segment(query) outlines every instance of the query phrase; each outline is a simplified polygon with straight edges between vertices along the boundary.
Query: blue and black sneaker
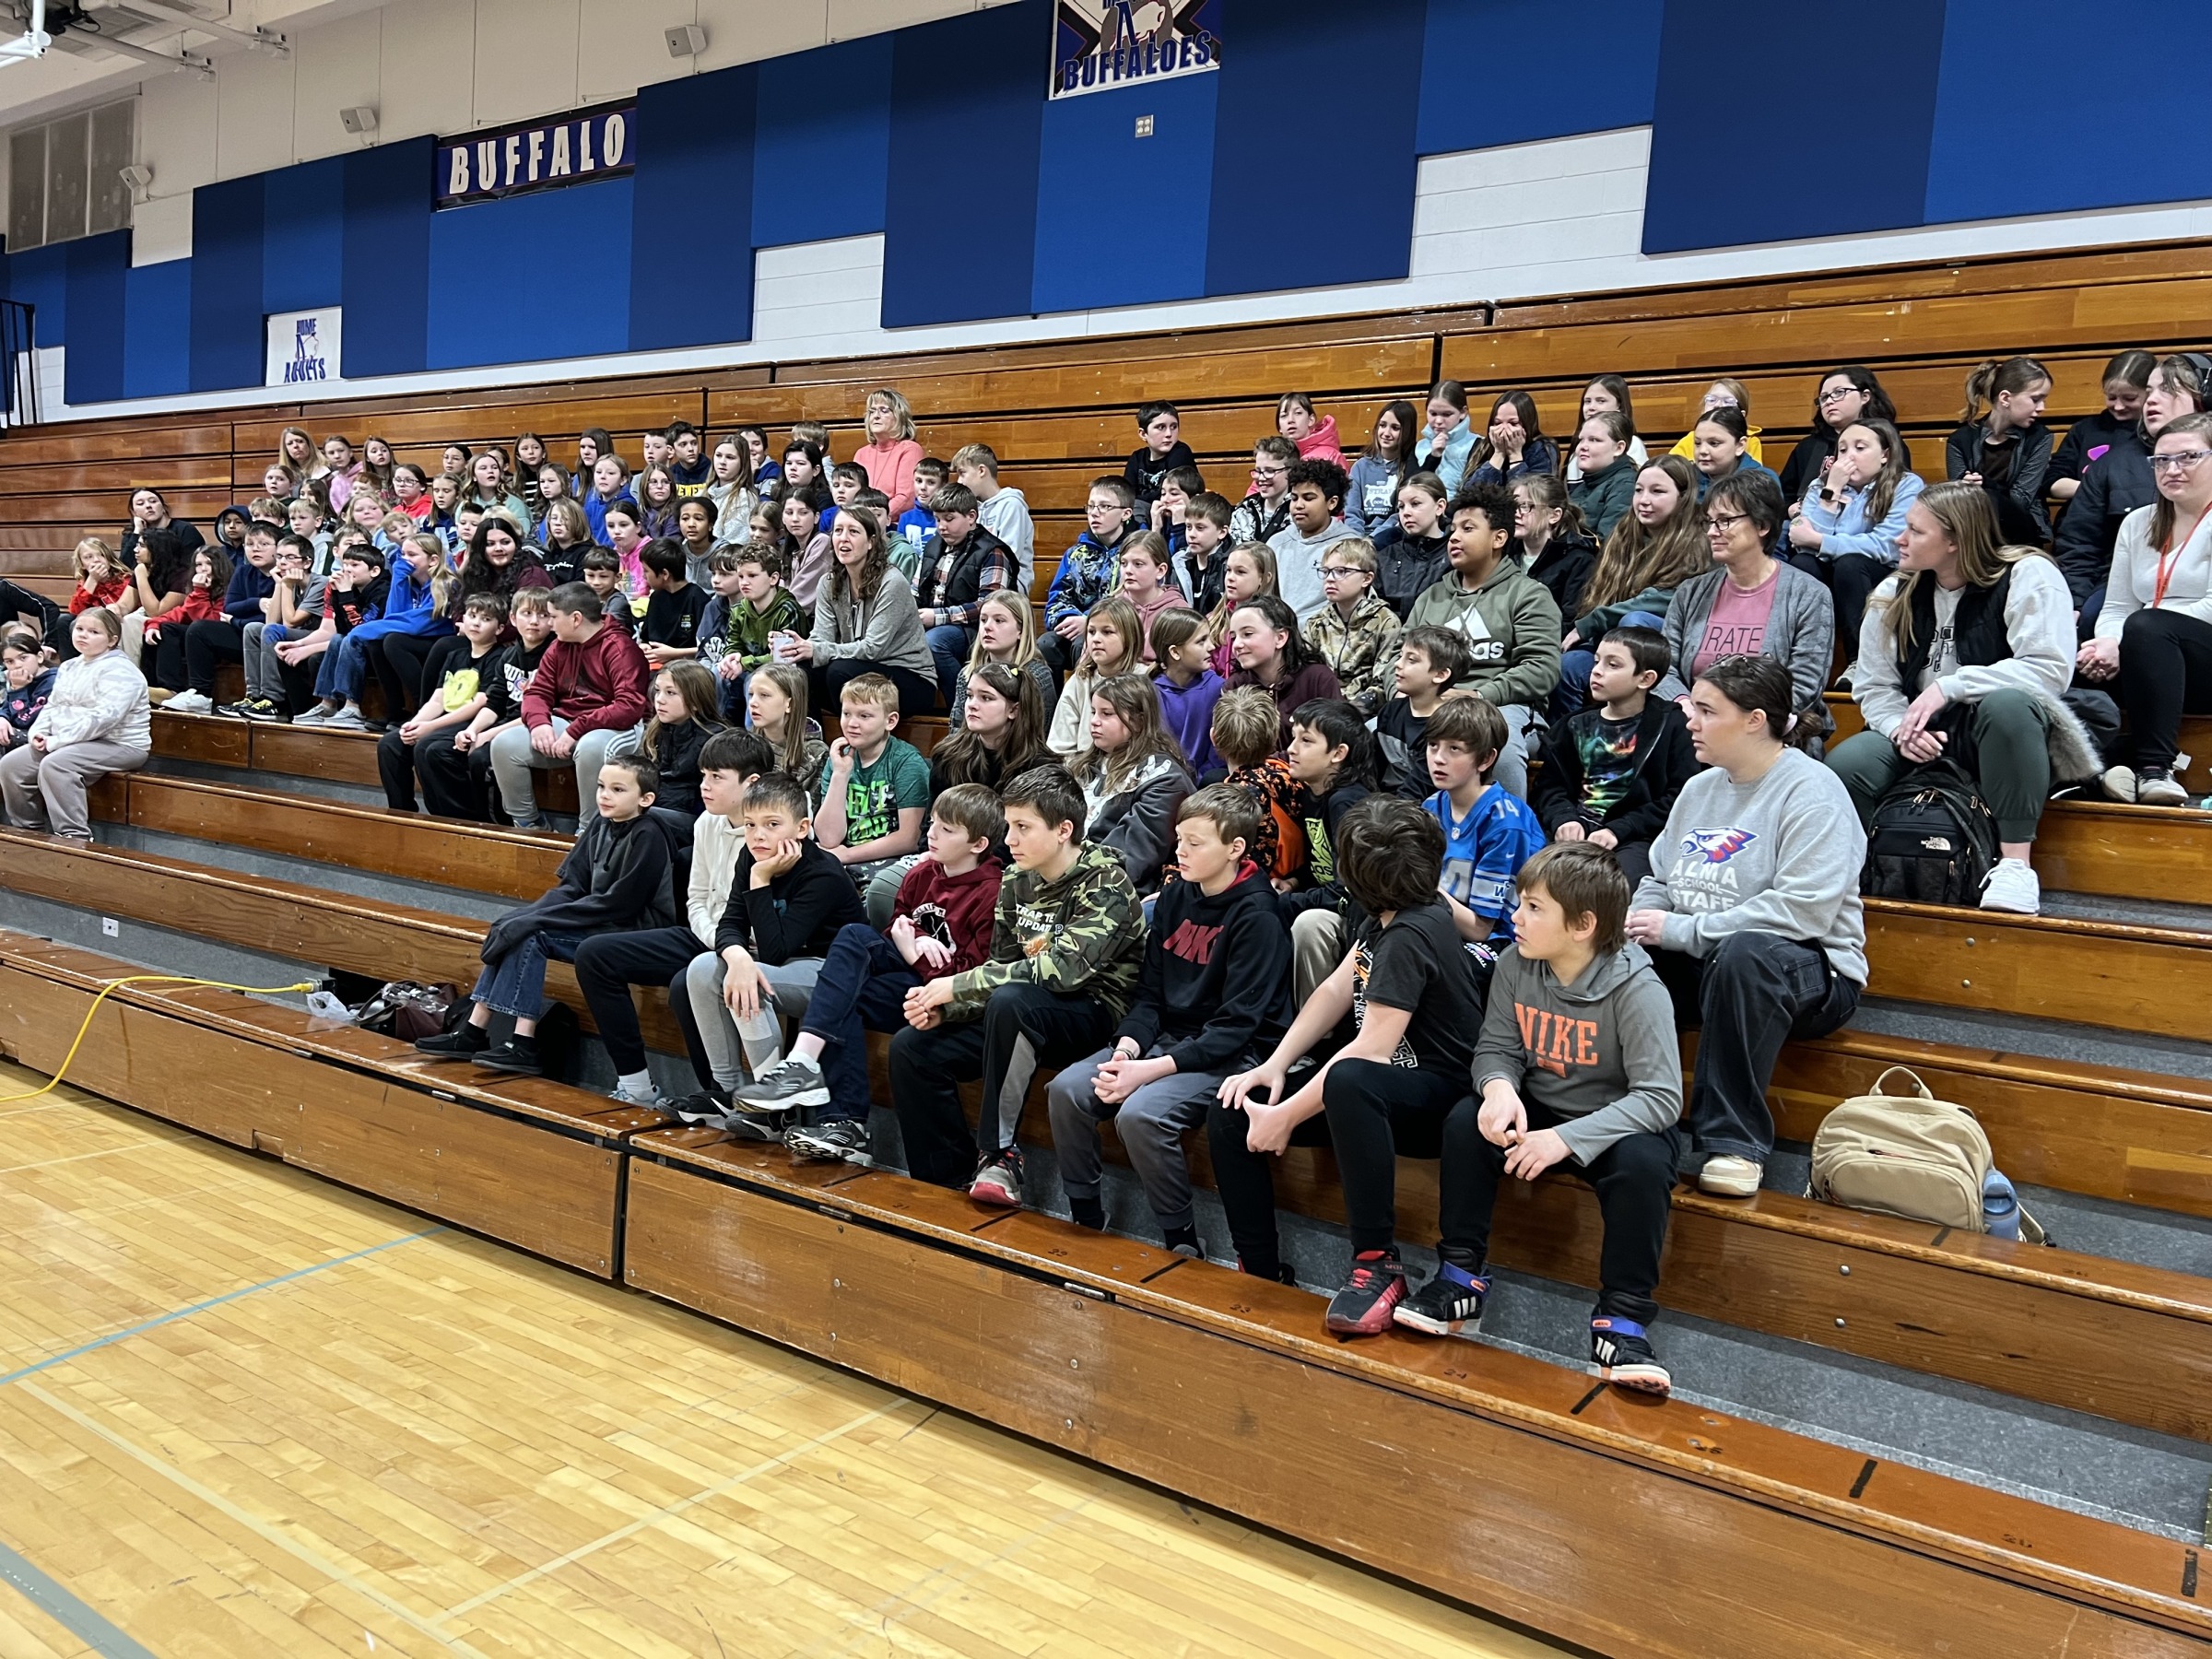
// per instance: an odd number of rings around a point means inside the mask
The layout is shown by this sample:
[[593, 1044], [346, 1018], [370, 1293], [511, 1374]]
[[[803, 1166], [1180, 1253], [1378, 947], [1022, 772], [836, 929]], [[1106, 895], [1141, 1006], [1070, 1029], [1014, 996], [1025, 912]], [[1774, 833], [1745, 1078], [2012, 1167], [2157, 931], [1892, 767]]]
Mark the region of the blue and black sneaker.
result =
[[1593, 1362], [1603, 1381], [1627, 1388], [1665, 1397], [1671, 1392], [1671, 1376], [1648, 1341], [1645, 1327], [1637, 1322], [1600, 1314], [1591, 1320]]
[[1448, 1261], [1441, 1261], [1435, 1275], [1394, 1308], [1394, 1316], [1395, 1324], [1432, 1335], [1447, 1335], [1459, 1333], [1467, 1326], [1478, 1331], [1490, 1285], [1488, 1273], [1477, 1273]]

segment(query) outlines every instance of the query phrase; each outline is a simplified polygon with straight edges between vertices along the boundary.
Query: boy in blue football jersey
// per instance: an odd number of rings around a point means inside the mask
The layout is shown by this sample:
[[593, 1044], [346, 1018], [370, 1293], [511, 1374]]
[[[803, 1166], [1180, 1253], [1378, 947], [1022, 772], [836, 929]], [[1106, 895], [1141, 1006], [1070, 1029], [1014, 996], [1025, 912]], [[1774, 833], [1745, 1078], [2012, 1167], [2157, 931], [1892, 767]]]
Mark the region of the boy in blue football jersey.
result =
[[1477, 696], [1445, 699], [1430, 718], [1424, 735], [1430, 778], [1437, 788], [1425, 806], [1442, 826], [1446, 845], [1440, 887], [1459, 933], [1479, 962], [1488, 967], [1513, 938], [1512, 914], [1518, 902], [1514, 878], [1521, 866], [1547, 843], [1540, 821], [1525, 802], [1494, 781], [1493, 772], [1510, 737], [1505, 718], [1494, 705]]

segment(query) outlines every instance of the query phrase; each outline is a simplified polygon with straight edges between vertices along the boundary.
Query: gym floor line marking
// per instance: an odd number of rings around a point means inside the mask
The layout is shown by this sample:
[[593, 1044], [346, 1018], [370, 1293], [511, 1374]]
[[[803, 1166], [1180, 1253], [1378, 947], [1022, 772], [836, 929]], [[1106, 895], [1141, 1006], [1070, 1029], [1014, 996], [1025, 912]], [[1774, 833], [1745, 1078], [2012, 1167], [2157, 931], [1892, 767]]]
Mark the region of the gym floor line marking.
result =
[[124, 1145], [14, 1165], [0, 1166], [0, 1177], [128, 1152], [146, 1150], [150, 1146], [174, 1146], [198, 1137], [187, 1135], [173, 1136], [157, 1136]]
[[19, 1382], [41, 1372], [122, 1341], [270, 1288], [276, 1288], [412, 1242], [434, 1237], [449, 1230], [441, 1226], [391, 1240], [305, 1266], [138, 1323], [82, 1344], [0, 1376], [0, 1387]]
[[157, 1655], [6, 1543], [0, 1541], [0, 1581], [8, 1583], [102, 1659], [157, 1659]]
[[287, 1552], [338, 1585], [466, 1659], [488, 1659], [479, 1650], [434, 1628], [433, 1622], [375, 1588], [281, 1529], [261, 1519], [190, 1475], [35, 1382], [24, 1382], [22, 1391], [87, 1432], [91, 1433], [270, 1544]]
[[562, 1570], [594, 1553], [717, 1498], [765, 1474], [771, 1473], [817, 1450], [916, 1402], [896, 1395], [888, 1404], [872, 1409], [690, 1495], [635, 1519], [608, 1533], [522, 1573], [505, 1583], [454, 1605], [435, 1618], [433, 1624], [441, 1627], [518, 1588]]

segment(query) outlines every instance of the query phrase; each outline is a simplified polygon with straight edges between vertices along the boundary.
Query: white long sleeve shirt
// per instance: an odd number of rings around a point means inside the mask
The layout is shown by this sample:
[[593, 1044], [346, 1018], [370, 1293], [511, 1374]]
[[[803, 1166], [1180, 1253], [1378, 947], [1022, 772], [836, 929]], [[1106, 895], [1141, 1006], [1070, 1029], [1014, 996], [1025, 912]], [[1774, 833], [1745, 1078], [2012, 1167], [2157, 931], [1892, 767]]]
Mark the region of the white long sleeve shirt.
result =
[[[2150, 525], [2156, 504], [2136, 509], [2123, 520], [2117, 537], [2104, 601], [2095, 631], [2097, 638], [2119, 641], [2127, 618], [2137, 610], [2155, 607], [2177, 612], [2212, 625], [2212, 513], [2201, 519], [2176, 555], [2163, 560], [2150, 540]], [[2157, 603], [2159, 569], [2162, 561], [2167, 565], [2167, 582], [2163, 603]]]

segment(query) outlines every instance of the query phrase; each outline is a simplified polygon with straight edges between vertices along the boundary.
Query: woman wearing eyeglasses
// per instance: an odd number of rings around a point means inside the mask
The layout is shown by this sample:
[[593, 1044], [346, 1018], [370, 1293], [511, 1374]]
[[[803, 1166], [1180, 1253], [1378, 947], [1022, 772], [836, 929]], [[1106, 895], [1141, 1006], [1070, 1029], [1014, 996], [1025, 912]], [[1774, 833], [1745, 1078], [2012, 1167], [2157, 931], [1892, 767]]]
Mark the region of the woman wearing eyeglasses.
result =
[[1715, 568], [1682, 582], [1666, 610], [1663, 632], [1677, 673], [1687, 685], [1721, 658], [1743, 654], [1770, 656], [1788, 669], [1800, 721], [1818, 712], [1833, 655], [1836, 618], [1830, 594], [1818, 578], [1771, 555], [1784, 516], [1784, 500], [1771, 473], [1744, 469], [1714, 485], [1707, 497], [1704, 524], [1706, 545]]
[[1981, 908], [2026, 914], [2038, 913], [2041, 889], [2029, 855], [2052, 784], [2094, 778], [2100, 761], [2088, 732], [2064, 701], [2074, 666], [2074, 619], [2070, 594], [2055, 563], [2035, 547], [1999, 545], [1997, 508], [1981, 485], [1954, 481], [1928, 487], [1908, 510], [1899, 546], [1899, 571], [1876, 591], [1865, 612], [1853, 671], [1853, 693], [1869, 728], [1840, 744], [1829, 758], [1865, 824], [1887, 790], [1914, 766], [1946, 759], [1976, 780], [1995, 820], [2001, 859], [1985, 878]]
[[2165, 357], [2149, 373], [2141, 406], [2138, 428], [2118, 433], [2104, 453], [2089, 461], [2056, 531], [2055, 554], [2081, 610], [2081, 632], [2093, 635], [2121, 527], [2129, 514], [2159, 500], [2148, 456], [2163, 429], [2175, 418], [2203, 411], [2212, 388], [2212, 360], [2200, 354], [2185, 353]]
[[2159, 500], [2129, 513], [2121, 527], [2095, 636], [2079, 648], [2077, 665], [2084, 678], [2114, 683], [2125, 717], [2127, 762], [2104, 773], [2105, 790], [2116, 799], [2157, 806], [2181, 806], [2188, 794], [2173, 772], [2182, 715], [2212, 712], [2212, 416], [2192, 413], [2171, 420], [2159, 431], [2150, 460]]

